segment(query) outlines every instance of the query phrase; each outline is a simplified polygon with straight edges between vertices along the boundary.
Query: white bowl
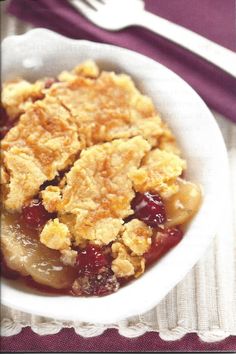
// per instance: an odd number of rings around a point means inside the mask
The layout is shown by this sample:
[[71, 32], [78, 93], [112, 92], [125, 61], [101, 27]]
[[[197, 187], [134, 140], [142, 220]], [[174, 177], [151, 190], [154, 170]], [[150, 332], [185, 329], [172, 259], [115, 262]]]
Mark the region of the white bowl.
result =
[[110, 45], [69, 39], [44, 29], [35, 29], [23, 35], [9, 37], [4, 40], [2, 62], [3, 80], [21, 76], [32, 81], [43, 76], [53, 76], [66, 69], [70, 69], [81, 61], [92, 58], [104, 69], [128, 73], [134, 79], [141, 91], [152, 97], [155, 104], [176, 135], [188, 164], [187, 178], [202, 185], [204, 192], [204, 199], [201, 208], [189, 227], [182, 241], [159, 261], [141, 277], [122, 288], [118, 292], [105, 297], [92, 298], [48, 295], [6, 279], [2, 279], [2, 304], [30, 313], [41, 315], [57, 319], [72, 320], [99, 323], [111, 323], [134, 315], [141, 314], [155, 306], [184, 276], [193, 266], [201, 256], [216, 233], [220, 209], [217, 205], [221, 199], [222, 191], [221, 187], [226, 179], [228, 166], [225, 147], [222, 136], [212, 115], [203, 101], [191, 87], [174, 73], [158, 63], [135, 52]]

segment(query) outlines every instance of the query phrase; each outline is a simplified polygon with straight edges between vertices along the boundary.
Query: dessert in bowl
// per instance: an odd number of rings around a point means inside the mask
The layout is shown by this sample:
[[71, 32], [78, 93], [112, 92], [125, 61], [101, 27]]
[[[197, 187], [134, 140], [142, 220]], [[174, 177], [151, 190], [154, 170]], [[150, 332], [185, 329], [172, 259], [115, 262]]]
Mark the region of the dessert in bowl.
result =
[[144, 273], [145, 267], [159, 258], [182, 239], [184, 226], [189, 222], [200, 206], [201, 192], [198, 186], [180, 177], [186, 168], [186, 162], [182, 159], [174, 137], [167, 125], [162, 121], [150, 98], [141, 94], [129, 76], [112, 72], [100, 71], [94, 61], [88, 61], [79, 65], [71, 71], [60, 73], [57, 78], [45, 78], [33, 83], [20, 79], [3, 83], [2, 95], [3, 108], [6, 119], [2, 134], [3, 168], [2, 190], [4, 210], [3, 214], [2, 243], [3, 260], [9, 268], [24, 276], [30, 276], [37, 283], [58, 289], [65, 289], [70, 294], [81, 296], [107, 295], [118, 290], [120, 285]]
[[[165, 121], [165, 115], [160, 116], [158, 105], [154, 104], [153, 94], [135, 86], [143, 81], [120, 63], [112, 60], [112, 55], [107, 55], [108, 46], [100, 45], [104, 53], [85, 56], [87, 49], [98, 45], [82, 41], [78, 47], [79, 59], [74, 56], [70, 66], [58, 65], [58, 71], [48, 73], [48, 67], [38, 65], [37, 61], [51, 60], [56, 51], [49, 51], [47, 59], [37, 54], [33, 74], [18, 72], [18, 78], [9, 72], [4, 81], [2, 99], [6, 122], [2, 130], [3, 167], [2, 180], [3, 211], [2, 232], [2, 252], [5, 265], [18, 274], [46, 287], [37, 291], [23, 284], [17, 287], [6, 281], [6, 289], [12, 300], [14, 291], [23, 294], [22, 285], [26, 290], [25, 297], [31, 304], [39, 301], [45, 304], [70, 304], [64, 314], [55, 313], [54, 317], [88, 320], [95, 318], [99, 322], [105, 322], [143, 311], [154, 304], [154, 293], [147, 300], [147, 304], [134, 311], [132, 303], [136, 293], [139, 304], [146, 298], [140, 291], [144, 286], [146, 294], [155, 292], [156, 285], [152, 286], [155, 278], [159, 279], [162, 296], [170, 284], [158, 277], [157, 269], [166, 266], [176, 250], [190, 241], [194, 244], [192, 226], [187, 225], [201, 205], [201, 191], [198, 184], [202, 184], [205, 192], [206, 180], [197, 177], [193, 184], [186, 171], [186, 161], [181, 154], [180, 142]], [[55, 38], [73, 51], [76, 42], [42, 31], [49, 41]], [[140, 68], [147, 59], [124, 50], [126, 57], [138, 56]], [[38, 313], [52, 315], [52, 310], [42, 310], [42, 305]], [[204, 196], [199, 215], [206, 205]], [[123, 309], [116, 311], [117, 299]], [[51, 293], [48, 289], [60, 289], [57, 293]], [[180, 264], [177, 279], [183, 271]], [[129, 304], [120, 302], [125, 296]], [[109, 308], [111, 313], [100, 316]], [[23, 69], [29, 61], [23, 59]], [[27, 310], [27, 306], [20, 304], [21, 308]], [[113, 57], [117, 48], [112, 47]], [[190, 126], [182, 122], [182, 128]], [[36, 35], [37, 31], [32, 31], [32, 36]], [[18, 46], [22, 44], [19, 36]], [[95, 60], [83, 62], [88, 58]], [[192, 265], [196, 256], [192, 257]]]

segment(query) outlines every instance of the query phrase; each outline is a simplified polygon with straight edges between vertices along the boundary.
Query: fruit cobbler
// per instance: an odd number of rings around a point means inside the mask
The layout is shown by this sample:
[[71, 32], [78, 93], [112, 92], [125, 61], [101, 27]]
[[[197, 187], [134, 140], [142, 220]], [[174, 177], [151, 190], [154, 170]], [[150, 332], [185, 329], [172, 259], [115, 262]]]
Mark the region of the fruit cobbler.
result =
[[141, 276], [149, 266], [182, 240], [185, 225], [197, 211], [201, 202], [201, 193], [198, 186], [184, 179], [186, 161], [182, 158], [172, 132], [160, 117], [150, 98], [142, 94], [129, 76], [100, 70], [94, 62], [88, 61], [77, 66], [71, 71], [64, 71], [56, 78], [44, 78], [32, 83], [20, 78], [3, 84], [2, 94], [1, 125], [2, 168], [1, 173], [2, 211], [2, 232], [1, 247], [2, 275], [12, 278], [21, 278], [33, 285], [39, 284], [44, 289], [56, 289], [75, 296], [103, 296], [114, 292], [129, 281]]

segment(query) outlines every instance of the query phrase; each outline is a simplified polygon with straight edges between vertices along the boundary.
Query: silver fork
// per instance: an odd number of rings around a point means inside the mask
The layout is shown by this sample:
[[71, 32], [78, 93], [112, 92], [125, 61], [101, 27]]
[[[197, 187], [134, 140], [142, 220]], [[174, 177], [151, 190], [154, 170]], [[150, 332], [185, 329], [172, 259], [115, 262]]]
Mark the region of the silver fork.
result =
[[67, 0], [87, 18], [96, 25], [101, 28], [112, 31], [117, 31], [129, 26], [136, 25], [144, 27], [165, 38], [179, 45], [196, 54], [236, 78], [236, 53], [211, 41], [206, 38], [183, 27], [151, 13], [144, 9], [144, 2], [141, 0]]

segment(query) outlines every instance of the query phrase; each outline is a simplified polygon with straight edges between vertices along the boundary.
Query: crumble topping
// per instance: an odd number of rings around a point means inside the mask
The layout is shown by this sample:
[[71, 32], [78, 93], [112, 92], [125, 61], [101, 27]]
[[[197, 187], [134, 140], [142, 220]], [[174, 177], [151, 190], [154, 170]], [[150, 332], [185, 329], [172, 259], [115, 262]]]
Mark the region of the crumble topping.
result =
[[42, 243], [49, 248], [53, 249], [58, 250], [68, 249], [70, 247], [71, 243], [71, 236], [68, 227], [64, 224], [60, 222], [58, 218], [51, 220], [47, 222], [42, 231], [40, 234], [40, 242]]
[[89, 78], [97, 78], [99, 75], [99, 69], [95, 62], [91, 60], [88, 60], [77, 66], [71, 71], [62, 71], [58, 76], [59, 81], [64, 82], [62, 81], [68, 82], [72, 82], [79, 76], [81, 76]]
[[43, 82], [38, 81], [33, 84], [25, 80], [18, 79], [16, 80], [7, 82], [3, 84], [2, 95], [2, 104], [6, 110], [8, 115], [12, 119], [16, 119], [21, 114], [25, 112], [29, 108], [32, 103], [38, 99], [43, 99], [44, 95], [42, 91], [44, 87]]
[[59, 186], [48, 186], [43, 190], [41, 191], [41, 195], [45, 209], [49, 212], [56, 212], [58, 209], [59, 211], [61, 200], [61, 190]]
[[1, 178], [1, 182], [3, 185], [8, 183], [9, 181], [9, 176], [5, 168], [3, 167], [5, 166], [0, 166], [1, 177], [0, 178]]
[[169, 128], [166, 123], [163, 123], [163, 132], [158, 141], [158, 145], [157, 146], [160, 150], [164, 150], [172, 153], [179, 156], [181, 155], [181, 152], [176, 142], [176, 140], [173, 134]]
[[145, 259], [142, 257], [129, 254], [129, 252], [125, 245], [119, 242], [116, 242], [112, 244], [112, 254], [114, 259], [112, 262], [112, 269], [114, 273], [118, 278], [121, 277], [128, 277], [133, 275], [136, 277], [140, 276], [144, 271], [145, 269]]
[[78, 255], [77, 251], [70, 249], [64, 249], [62, 250], [61, 251], [61, 256], [60, 258], [63, 263], [64, 264], [70, 266], [74, 266], [76, 262], [77, 255]]
[[164, 129], [162, 121], [158, 115], [150, 98], [141, 94], [137, 89], [129, 76], [122, 74], [118, 75], [114, 73], [102, 72], [96, 80], [86, 77], [74, 75], [74, 80], [72, 79], [62, 84], [55, 85], [49, 90], [49, 95], [57, 97], [61, 102], [71, 113], [77, 124], [80, 137], [82, 143], [82, 147], [89, 146], [102, 142], [109, 141], [119, 138], [129, 138], [137, 135], [141, 135], [155, 145], [162, 134]]
[[57, 175], [58, 171], [62, 170], [73, 163], [76, 154], [80, 149], [80, 143], [76, 127], [72, 120], [70, 115], [66, 109], [60, 105], [56, 98], [46, 97], [44, 100], [35, 102], [20, 119], [16, 126], [11, 129], [2, 141], [3, 159], [4, 165], [10, 176], [9, 191], [4, 204], [7, 210], [20, 210], [25, 202], [38, 193], [40, 185], [47, 180], [51, 180]]
[[122, 240], [125, 245], [135, 254], [138, 255], [142, 255], [146, 252], [147, 252], [151, 244], [152, 229], [143, 222], [137, 219], [134, 219], [124, 225], [124, 230], [122, 234]]
[[150, 146], [145, 139], [139, 136], [128, 140], [117, 139], [112, 142], [94, 146], [82, 151], [80, 157], [74, 164], [70, 171], [66, 176], [66, 184], [62, 191], [62, 197], [60, 205], [58, 209], [59, 214], [71, 214], [70, 224], [72, 223], [76, 244], [80, 244], [83, 239], [93, 240], [97, 243], [101, 243], [106, 244], [115, 239], [119, 232], [123, 223], [123, 219], [133, 213], [130, 203], [134, 196], [134, 192], [132, 188], [132, 183], [127, 176], [134, 167], [139, 165], [146, 152], [150, 150]]
[[[94, 244], [101, 245], [108, 245], [108, 244], [116, 239], [122, 227], [123, 221], [122, 219], [117, 219], [110, 217], [106, 217], [108, 218], [101, 219], [97, 221], [94, 225], [92, 224], [89, 225], [89, 222], [91, 222], [91, 219], [87, 220], [83, 220], [81, 225], [76, 222], [76, 230], [79, 230], [80, 227], [82, 227], [82, 232], [81, 233], [76, 232], [76, 243], [79, 244], [81, 238], [83, 243], [83, 239], [91, 240]], [[84, 232], [83, 236], [82, 233], [83, 232]]]
[[168, 152], [157, 148], [149, 152], [145, 157], [140, 168], [133, 169], [129, 174], [129, 176], [134, 183], [134, 187], [137, 192], [147, 192], [149, 191], [158, 193], [165, 198], [167, 198], [174, 194], [178, 191], [178, 185], [176, 182], [177, 177], [181, 175], [183, 171], [186, 167], [186, 161], [182, 159], [178, 156], [171, 152]]

